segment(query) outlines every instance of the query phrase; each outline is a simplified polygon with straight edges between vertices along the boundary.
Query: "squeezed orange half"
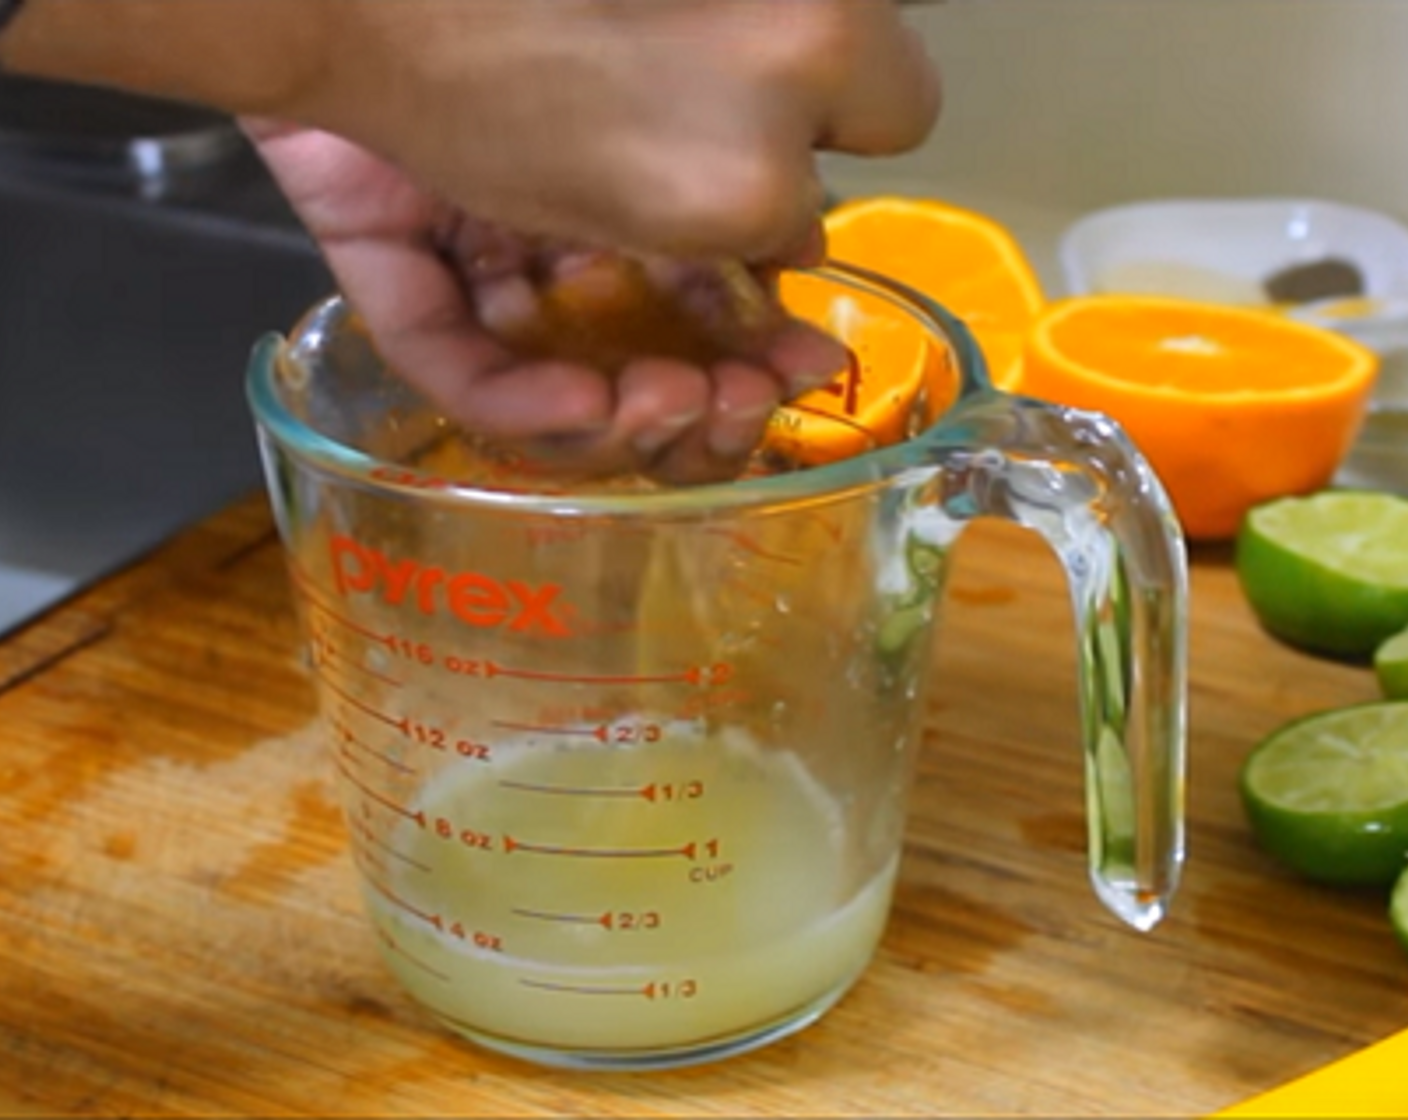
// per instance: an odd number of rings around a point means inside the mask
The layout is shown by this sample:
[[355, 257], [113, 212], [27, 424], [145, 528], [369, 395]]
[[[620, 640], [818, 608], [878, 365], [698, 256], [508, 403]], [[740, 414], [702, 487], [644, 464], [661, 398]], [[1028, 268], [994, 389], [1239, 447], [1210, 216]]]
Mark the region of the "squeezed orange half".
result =
[[993, 385], [1011, 391], [1019, 387], [1025, 334], [1046, 303], [1040, 283], [1018, 242], [1006, 228], [987, 216], [937, 200], [879, 196], [842, 203], [824, 220], [831, 259], [867, 268], [907, 286], [942, 305], [968, 325], [986, 359]]

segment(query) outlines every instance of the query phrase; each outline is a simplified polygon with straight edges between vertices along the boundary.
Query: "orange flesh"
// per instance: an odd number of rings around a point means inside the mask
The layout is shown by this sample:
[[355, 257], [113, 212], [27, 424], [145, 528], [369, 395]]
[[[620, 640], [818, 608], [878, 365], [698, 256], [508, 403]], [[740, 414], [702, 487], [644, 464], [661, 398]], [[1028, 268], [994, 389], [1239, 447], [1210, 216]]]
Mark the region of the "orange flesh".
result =
[[1151, 389], [1214, 396], [1253, 393], [1320, 390], [1341, 380], [1346, 365], [1340, 347], [1299, 331], [1288, 334], [1283, 323], [1274, 321], [1267, 325], [1240, 319], [1219, 319], [1201, 308], [1180, 311], [1133, 308], [1103, 310], [1098, 324], [1076, 315], [1054, 325], [1047, 336], [1047, 346], [1095, 377], [1114, 379]]

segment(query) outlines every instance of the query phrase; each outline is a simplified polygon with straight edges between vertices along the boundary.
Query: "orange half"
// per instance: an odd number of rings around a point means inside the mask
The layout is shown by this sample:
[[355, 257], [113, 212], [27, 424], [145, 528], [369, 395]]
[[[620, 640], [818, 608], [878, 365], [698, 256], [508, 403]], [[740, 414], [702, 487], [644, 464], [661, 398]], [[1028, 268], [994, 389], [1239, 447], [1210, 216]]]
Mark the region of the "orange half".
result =
[[936, 200], [882, 196], [847, 201], [829, 213], [825, 221], [829, 256], [834, 260], [868, 268], [910, 287], [945, 307], [968, 325], [985, 356], [993, 385], [1011, 391], [1019, 385], [1025, 336], [1046, 302], [1040, 283], [1018, 242], [1005, 227], [984, 215]]
[[1105, 413], [1120, 423], [1163, 481], [1188, 536], [1197, 539], [1231, 538], [1249, 507], [1280, 496], [1308, 493], [1328, 485], [1356, 436], [1368, 405], [1380, 361], [1371, 350], [1341, 335], [1263, 310], [1161, 297], [1106, 295], [1074, 298], [1052, 305], [1033, 327], [1026, 351], [1022, 391], [1033, 396]]
[[934, 335], [913, 315], [882, 297], [805, 273], [784, 273], [779, 282], [780, 301], [791, 314], [820, 328], [847, 346], [849, 365], [825, 387], [806, 394], [773, 413], [763, 447], [798, 465], [811, 466], [846, 458], [898, 442], [925, 428], [954, 401], [961, 384], [957, 365], [945, 340]]

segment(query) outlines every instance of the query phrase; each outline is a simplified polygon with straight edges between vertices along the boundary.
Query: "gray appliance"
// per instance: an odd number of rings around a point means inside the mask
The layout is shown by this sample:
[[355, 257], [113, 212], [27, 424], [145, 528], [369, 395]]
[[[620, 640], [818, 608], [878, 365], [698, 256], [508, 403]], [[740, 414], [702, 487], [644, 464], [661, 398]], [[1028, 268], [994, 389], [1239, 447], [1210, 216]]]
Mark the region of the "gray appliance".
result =
[[333, 285], [320, 259], [232, 122], [201, 110], [102, 91], [0, 76], [0, 635], [16, 630], [100, 577], [134, 561], [181, 528], [261, 486], [253, 428], [243, 396], [243, 368], [253, 342], [266, 331], [286, 329]]

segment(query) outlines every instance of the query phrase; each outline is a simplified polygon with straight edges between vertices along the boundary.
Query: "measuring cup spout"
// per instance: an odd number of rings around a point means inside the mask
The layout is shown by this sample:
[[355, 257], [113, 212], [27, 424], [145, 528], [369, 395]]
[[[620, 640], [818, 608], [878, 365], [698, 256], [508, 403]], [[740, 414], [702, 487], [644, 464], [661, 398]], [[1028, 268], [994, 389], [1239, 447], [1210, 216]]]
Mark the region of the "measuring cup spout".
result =
[[1147, 931], [1161, 920], [1177, 884], [1184, 856], [1186, 612], [1187, 575], [1182, 536], [1160, 482], [1114, 421], [1102, 415], [988, 391], [966, 399], [925, 436], [909, 443], [895, 478], [923, 504], [935, 505], [956, 522], [989, 515], [1018, 523], [1040, 534], [1059, 557], [1068, 581], [1076, 624], [1080, 707], [1086, 776], [1089, 870], [1093, 887], [1107, 907], [1130, 925]]

